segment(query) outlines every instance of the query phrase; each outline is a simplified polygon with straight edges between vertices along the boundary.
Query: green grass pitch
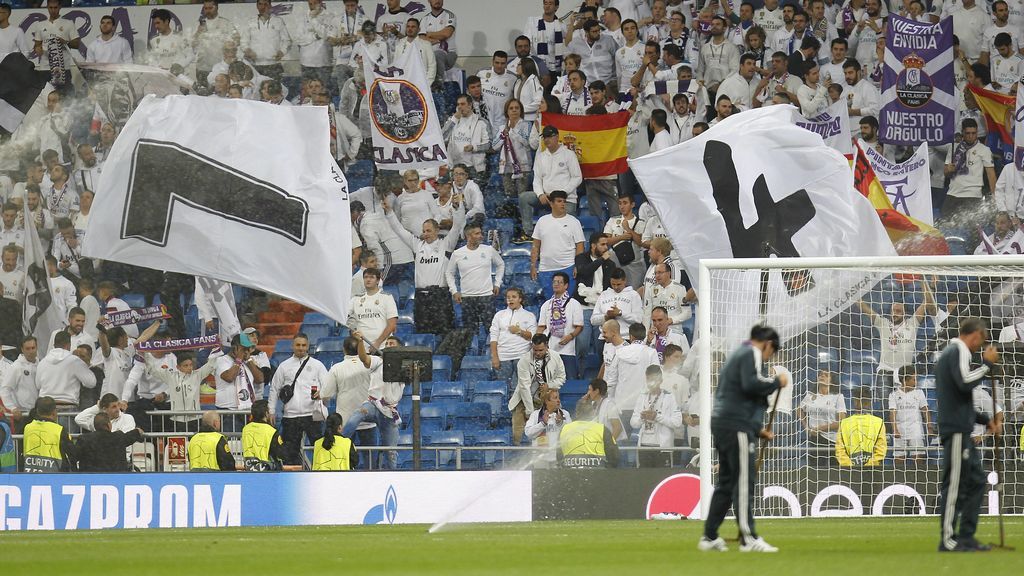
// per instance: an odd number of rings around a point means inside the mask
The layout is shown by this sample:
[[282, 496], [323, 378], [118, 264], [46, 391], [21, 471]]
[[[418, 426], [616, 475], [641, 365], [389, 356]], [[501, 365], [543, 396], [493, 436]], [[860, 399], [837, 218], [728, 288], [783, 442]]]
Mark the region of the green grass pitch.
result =
[[[696, 521], [599, 521], [458, 525], [430, 534], [425, 525], [314, 527], [7, 533], [0, 535], [0, 573], [54, 576], [67, 574], [138, 575], [244, 574], [250, 576], [270, 574], [518, 574], [534, 576], [599, 575], [738, 575], [749, 576], [792, 575], [804, 576], [953, 574], [963, 576], [1023, 573], [1024, 550], [966, 554], [938, 554], [938, 518], [759, 520], [759, 533], [782, 550], [777, 554], [741, 554], [733, 542], [728, 553], [699, 553], [695, 547], [703, 525]], [[1008, 543], [1024, 547], [1024, 518], [1006, 519]], [[989, 541], [996, 539], [996, 519], [983, 517], [978, 539]], [[722, 534], [735, 536], [735, 523], [729, 520]]]

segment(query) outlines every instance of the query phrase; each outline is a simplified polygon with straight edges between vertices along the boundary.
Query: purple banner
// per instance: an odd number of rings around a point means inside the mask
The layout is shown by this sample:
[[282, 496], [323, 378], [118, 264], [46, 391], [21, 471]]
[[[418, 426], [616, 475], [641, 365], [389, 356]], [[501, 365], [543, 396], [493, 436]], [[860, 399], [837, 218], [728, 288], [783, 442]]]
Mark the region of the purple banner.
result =
[[219, 335], [209, 335], [192, 338], [162, 340], [152, 340], [138, 343], [135, 345], [137, 352], [169, 352], [217, 347], [221, 345]]
[[108, 326], [121, 326], [128, 325], [150, 320], [166, 319], [171, 317], [165, 306], [161, 305], [108, 313], [104, 324]]
[[934, 145], [951, 143], [955, 132], [955, 118], [956, 102], [954, 88], [953, 53], [953, 18], [946, 18], [936, 25], [923, 23], [889, 14], [882, 80], [882, 104], [879, 120], [880, 133], [879, 138], [882, 143], [917, 146], [924, 142]]

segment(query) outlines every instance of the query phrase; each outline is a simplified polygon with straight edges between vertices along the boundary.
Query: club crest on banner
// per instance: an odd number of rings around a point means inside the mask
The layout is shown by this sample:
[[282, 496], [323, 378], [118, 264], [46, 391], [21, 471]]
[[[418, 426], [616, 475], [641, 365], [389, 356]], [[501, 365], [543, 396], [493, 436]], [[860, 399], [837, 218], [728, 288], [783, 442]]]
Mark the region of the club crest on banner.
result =
[[901, 103], [910, 108], [920, 108], [932, 100], [933, 88], [931, 77], [924, 71], [925, 61], [914, 52], [903, 58], [902, 62], [904, 69], [897, 75], [896, 90], [897, 97]]
[[[425, 97], [415, 85], [405, 79], [381, 77], [374, 81], [368, 93], [372, 121], [382, 135], [393, 142], [400, 144], [409, 144], [419, 139], [423, 134], [427, 125], [428, 109]], [[392, 73], [403, 74], [403, 70], [392, 68], [380, 74]]]

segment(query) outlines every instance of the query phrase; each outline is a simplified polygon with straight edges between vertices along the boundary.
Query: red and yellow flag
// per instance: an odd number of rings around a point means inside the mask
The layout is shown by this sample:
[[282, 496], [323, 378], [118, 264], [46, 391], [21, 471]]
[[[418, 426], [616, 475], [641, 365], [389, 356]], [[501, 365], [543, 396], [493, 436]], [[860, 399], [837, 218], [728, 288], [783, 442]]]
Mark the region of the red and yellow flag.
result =
[[1016, 97], [991, 91], [968, 84], [967, 88], [985, 117], [988, 133], [998, 133], [1003, 142], [1010, 145], [1014, 142], [1012, 134], [1013, 130], [1014, 114], [1016, 103]]
[[949, 247], [943, 235], [936, 228], [902, 213], [894, 208], [885, 190], [860, 146], [856, 144], [855, 156], [853, 166], [855, 188], [871, 202], [899, 255], [949, 255]]
[[626, 127], [630, 117], [628, 112], [619, 112], [612, 114], [589, 115], [585, 116], [543, 113], [541, 122], [543, 126], [553, 126], [559, 129], [559, 140], [567, 147], [575, 151], [579, 160], [582, 174], [585, 179], [621, 174], [627, 170]]

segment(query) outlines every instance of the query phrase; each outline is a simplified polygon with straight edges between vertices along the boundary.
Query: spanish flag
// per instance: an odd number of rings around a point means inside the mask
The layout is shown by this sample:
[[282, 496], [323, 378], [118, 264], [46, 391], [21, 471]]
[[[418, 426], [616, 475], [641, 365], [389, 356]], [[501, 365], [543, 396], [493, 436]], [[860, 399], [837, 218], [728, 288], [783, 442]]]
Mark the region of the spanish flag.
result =
[[943, 235], [935, 228], [921, 221], [901, 213], [894, 208], [882, 184], [870, 164], [864, 152], [857, 142], [853, 167], [855, 188], [871, 202], [899, 255], [949, 255], [949, 248]]
[[984, 115], [989, 133], [998, 133], [1004, 144], [1013, 145], [1014, 140], [1012, 135], [1016, 102], [1016, 96], [1007, 95], [976, 87], [968, 83], [967, 89]]
[[579, 160], [582, 174], [585, 179], [621, 174], [627, 170], [626, 127], [630, 117], [629, 112], [619, 112], [614, 114], [589, 115], [585, 116], [543, 113], [541, 122], [543, 126], [555, 126], [559, 131], [559, 140], [567, 147], [575, 151]]

